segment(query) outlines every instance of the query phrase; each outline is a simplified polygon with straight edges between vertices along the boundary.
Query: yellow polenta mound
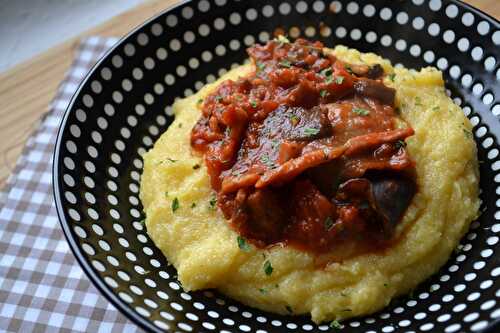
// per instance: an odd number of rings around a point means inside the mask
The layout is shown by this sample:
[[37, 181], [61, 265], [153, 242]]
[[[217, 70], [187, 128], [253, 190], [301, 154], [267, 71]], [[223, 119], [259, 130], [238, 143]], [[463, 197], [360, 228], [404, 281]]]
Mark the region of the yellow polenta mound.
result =
[[[424, 68], [420, 72], [403, 68], [393, 68], [390, 62], [374, 54], [363, 54], [339, 45], [333, 51], [337, 57], [348, 63], [382, 64], [386, 73], [395, 73], [394, 83], [387, 77], [384, 83], [397, 89], [396, 101], [403, 117], [415, 129], [415, 135], [407, 139], [409, 152], [416, 162], [418, 192], [396, 232], [409, 225], [400, 242], [382, 254], [366, 254], [322, 268], [314, 266], [314, 256], [288, 247], [275, 247], [269, 250], [253, 249], [247, 253], [238, 248], [237, 235], [229, 226], [222, 213], [209, 204], [213, 195], [202, 156], [192, 151], [190, 145], [190, 130], [201, 115], [196, 102], [213, 91], [222, 80], [235, 79], [252, 71], [252, 65], [244, 65], [229, 72], [216, 82], [206, 86], [195, 95], [176, 102], [173, 107], [175, 121], [144, 157], [144, 172], [142, 178], [140, 196], [145, 209], [147, 231], [154, 242], [177, 269], [179, 279], [186, 290], [214, 288], [248, 305], [273, 312], [288, 314], [288, 307], [295, 314], [310, 314], [315, 322], [359, 316], [377, 311], [385, 306], [396, 296], [409, 292], [443, 265], [478, 212], [478, 173], [476, 147], [471, 135], [471, 125], [460, 109], [445, 94], [441, 72], [433, 68]], [[263, 270], [265, 259], [271, 262], [274, 271], [268, 277]], [[179, 206], [173, 213], [172, 203], [177, 197]]]

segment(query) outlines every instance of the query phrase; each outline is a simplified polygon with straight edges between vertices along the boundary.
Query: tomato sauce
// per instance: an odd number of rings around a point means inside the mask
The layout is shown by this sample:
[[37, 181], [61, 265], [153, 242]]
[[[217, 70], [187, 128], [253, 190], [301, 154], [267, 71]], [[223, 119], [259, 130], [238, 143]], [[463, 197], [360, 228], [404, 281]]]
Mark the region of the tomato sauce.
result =
[[218, 205], [234, 229], [255, 246], [264, 247], [279, 243], [288, 245], [317, 254], [327, 253], [346, 244], [357, 244], [365, 250], [378, 250], [390, 243], [396, 226], [404, 214], [416, 191], [414, 162], [408, 154], [404, 140], [414, 134], [410, 126], [400, 127], [402, 122], [394, 107], [395, 90], [383, 84], [382, 79], [385, 75], [381, 66], [350, 65], [341, 61], [326, 51], [321, 43], [299, 39], [292, 43], [281, 37], [264, 45], [255, 45], [247, 50], [255, 68], [254, 72], [235, 81], [225, 81], [200, 104], [201, 116], [191, 132], [191, 145], [194, 150], [203, 153], [212, 187], [217, 193]]

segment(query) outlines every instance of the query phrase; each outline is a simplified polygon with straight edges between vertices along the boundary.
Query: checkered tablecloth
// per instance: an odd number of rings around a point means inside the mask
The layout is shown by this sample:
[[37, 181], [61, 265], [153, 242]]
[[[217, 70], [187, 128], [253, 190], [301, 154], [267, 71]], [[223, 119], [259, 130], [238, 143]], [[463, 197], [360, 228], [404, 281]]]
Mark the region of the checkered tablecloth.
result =
[[98, 58], [118, 40], [111, 38], [90, 37], [81, 41], [73, 63], [50, 106], [49, 111], [43, 118], [38, 128], [28, 141], [6, 186], [0, 194], [0, 332], [136, 332], [140, 329], [125, 317], [100, 294], [83, 272], [69, 248], [58, 221], [54, 204], [51, 180], [52, 154], [58, 127], [70, 99], [77, 88], [78, 84]]

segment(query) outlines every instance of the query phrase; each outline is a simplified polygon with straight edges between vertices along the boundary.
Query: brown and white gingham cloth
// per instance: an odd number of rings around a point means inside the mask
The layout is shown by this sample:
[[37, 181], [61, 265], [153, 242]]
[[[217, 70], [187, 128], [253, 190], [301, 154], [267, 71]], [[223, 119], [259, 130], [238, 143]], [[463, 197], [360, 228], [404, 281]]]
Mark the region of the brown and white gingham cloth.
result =
[[6, 186], [0, 194], [0, 332], [136, 332], [140, 329], [123, 315], [100, 294], [83, 272], [70, 250], [59, 225], [53, 198], [51, 181], [52, 155], [58, 127], [70, 99], [82, 79], [99, 57], [118, 40], [112, 38], [90, 37], [81, 41], [74, 61], [39, 127], [29, 139]]

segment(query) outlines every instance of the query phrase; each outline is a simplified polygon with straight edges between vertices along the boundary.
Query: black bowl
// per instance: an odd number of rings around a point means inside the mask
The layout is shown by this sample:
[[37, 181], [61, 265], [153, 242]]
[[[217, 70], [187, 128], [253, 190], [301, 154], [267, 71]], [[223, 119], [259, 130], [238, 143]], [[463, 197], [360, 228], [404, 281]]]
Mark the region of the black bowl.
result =
[[245, 48], [255, 42], [265, 42], [280, 27], [292, 37], [302, 36], [323, 41], [330, 46], [341, 43], [364, 51], [373, 51], [396, 63], [415, 68], [431, 65], [440, 68], [445, 75], [448, 91], [472, 122], [480, 160], [483, 213], [462, 241], [461, 248], [440, 271], [419, 287], [411, 297], [397, 299], [377, 314], [344, 322], [348, 332], [380, 332], [405, 331], [417, 332], [498, 331], [500, 258], [498, 244], [500, 228], [500, 159], [499, 152], [500, 128], [499, 79], [500, 39], [499, 22], [475, 9], [457, 1], [432, 0], [382, 1], [266, 1], [207, 0], [177, 5], [145, 23], [123, 39], [99, 61], [80, 86], [65, 114], [58, 136], [54, 159], [54, 188], [58, 214], [69, 244], [83, 268], [93, 282], [116, 307], [142, 327], [152, 331], [224, 331], [263, 332], [329, 330], [328, 325], [315, 325], [306, 317], [282, 316], [250, 308], [212, 291], [184, 293], [176, 278], [176, 272], [148, 237], [142, 224], [143, 213], [138, 194], [143, 154], [172, 122], [170, 106], [176, 98], [188, 96], [246, 58]]

